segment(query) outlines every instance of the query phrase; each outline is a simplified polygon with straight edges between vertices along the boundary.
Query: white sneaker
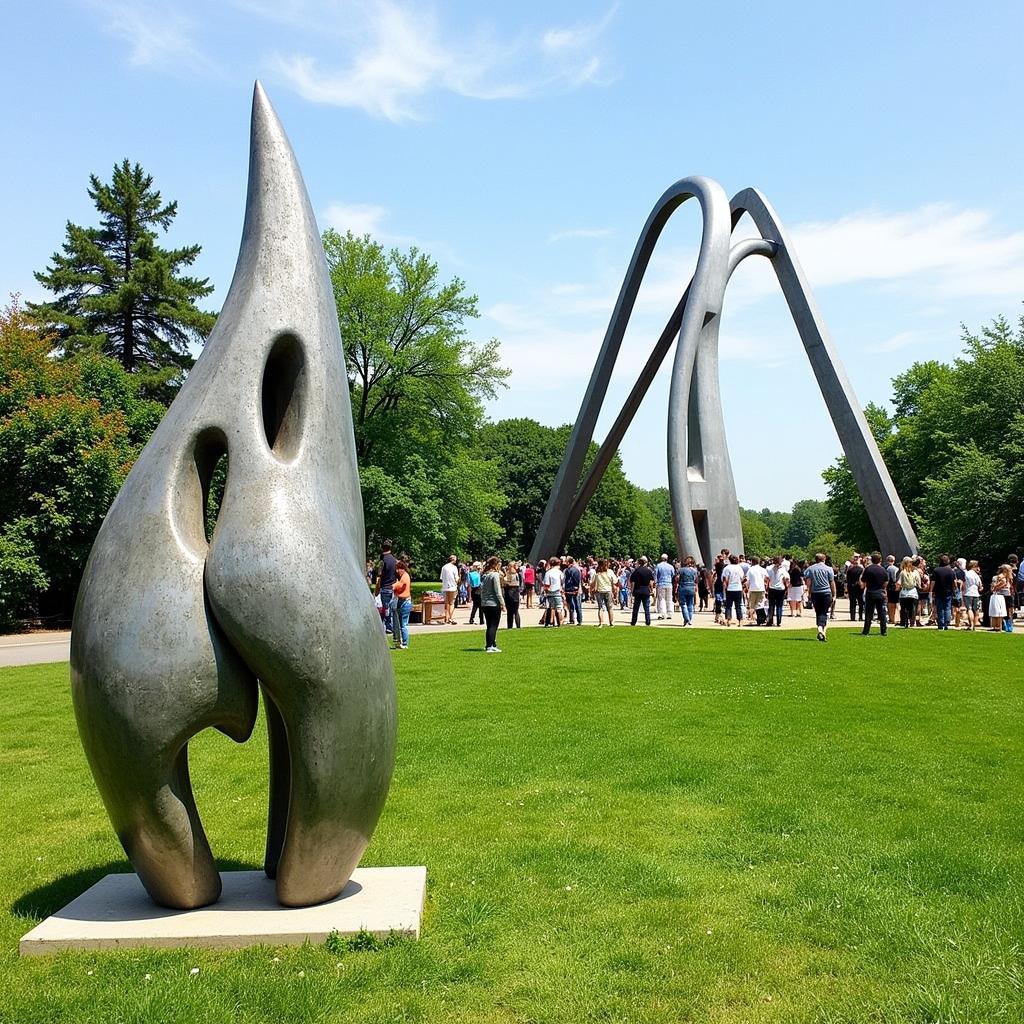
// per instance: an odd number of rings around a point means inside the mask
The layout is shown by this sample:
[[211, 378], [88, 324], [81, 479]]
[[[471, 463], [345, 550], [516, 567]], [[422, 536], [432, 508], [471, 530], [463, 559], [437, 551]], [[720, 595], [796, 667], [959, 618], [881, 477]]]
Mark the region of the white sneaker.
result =
[[490, 649], [494, 653], [502, 653], [501, 649], [496, 646]]

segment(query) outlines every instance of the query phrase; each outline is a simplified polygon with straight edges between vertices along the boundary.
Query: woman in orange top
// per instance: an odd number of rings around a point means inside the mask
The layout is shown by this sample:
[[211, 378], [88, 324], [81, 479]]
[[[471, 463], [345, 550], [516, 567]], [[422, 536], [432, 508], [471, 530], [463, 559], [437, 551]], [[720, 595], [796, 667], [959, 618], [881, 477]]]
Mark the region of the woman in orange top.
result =
[[405, 650], [408, 646], [408, 624], [412, 607], [411, 592], [411, 581], [405, 561], [398, 561], [396, 567], [396, 579], [393, 589], [392, 622], [394, 649]]

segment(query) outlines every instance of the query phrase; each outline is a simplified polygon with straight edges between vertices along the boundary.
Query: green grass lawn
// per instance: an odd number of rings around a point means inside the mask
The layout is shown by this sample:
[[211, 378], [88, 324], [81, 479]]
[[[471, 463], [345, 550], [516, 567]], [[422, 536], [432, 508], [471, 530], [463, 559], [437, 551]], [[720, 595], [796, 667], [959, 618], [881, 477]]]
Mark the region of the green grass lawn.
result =
[[[745, 634], [622, 629], [503, 633], [504, 655], [484, 656], [477, 633], [419, 637], [396, 659], [400, 705], [400, 748], [392, 792], [365, 865], [427, 864], [430, 888], [422, 938], [364, 951], [312, 946], [248, 951], [85, 954], [18, 960], [19, 936], [107, 871], [127, 869], [93, 786], [76, 738], [64, 665], [0, 670], [0, 763], [3, 767], [0, 1021], [54, 1021], [611, 1022], [997, 1022], [1024, 1021], [1024, 669], [1015, 640], [921, 631], [867, 639], [837, 630], [825, 646], [808, 633]], [[210, 732], [193, 743], [192, 775], [211, 842], [226, 866], [258, 867], [264, 839], [266, 755], [261, 731], [243, 747]]]

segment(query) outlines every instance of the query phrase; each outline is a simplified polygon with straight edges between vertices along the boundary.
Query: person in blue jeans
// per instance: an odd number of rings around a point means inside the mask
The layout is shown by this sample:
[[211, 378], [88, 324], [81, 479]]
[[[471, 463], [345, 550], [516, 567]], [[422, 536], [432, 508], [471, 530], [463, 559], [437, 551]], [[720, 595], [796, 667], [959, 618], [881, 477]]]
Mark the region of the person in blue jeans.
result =
[[693, 556], [687, 556], [678, 573], [678, 597], [684, 626], [692, 625], [698, 577], [698, 573]]
[[563, 575], [563, 594], [566, 601], [568, 612], [568, 620], [570, 625], [582, 625], [582, 611], [581, 598], [582, 576], [581, 572], [573, 557], [569, 556], [566, 560], [566, 568]]
[[411, 581], [405, 561], [399, 560], [396, 564], [396, 578], [393, 586], [392, 617], [392, 632], [395, 649], [407, 650], [409, 637], [408, 624], [412, 608], [411, 591]]
[[393, 600], [393, 588], [396, 577], [397, 560], [392, 553], [392, 544], [391, 540], [385, 540], [382, 545], [381, 564], [377, 579], [376, 592], [380, 598], [382, 607], [384, 611], [383, 626], [385, 634], [392, 632], [393, 624], [392, 612]]
[[953, 595], [957, 585], [955, 572], [951, 566], [949, 556], [943, 553], [939, 559], [939, 563], [933, 574], [932, 583], [932, 592], [938, 629], [948, 631], [952, 617], [952, 609]]

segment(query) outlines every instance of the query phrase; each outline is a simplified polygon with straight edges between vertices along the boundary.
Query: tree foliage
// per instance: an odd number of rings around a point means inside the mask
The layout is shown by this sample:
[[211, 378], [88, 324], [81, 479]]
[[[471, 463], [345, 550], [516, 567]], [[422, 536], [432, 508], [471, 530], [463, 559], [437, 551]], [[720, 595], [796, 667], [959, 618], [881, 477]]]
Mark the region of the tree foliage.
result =
[[87, 555], [103, 518], [130, 467], [165, 410], [161, 404], [141, 396], [139, 382], [112, 359], [91, 351], [66, 361], [50, 358], [53, 343], [15, 303], [0, 313], [0, 480], [0, 534], [6, 538], [5, 558], [22, 560], [19, 606], [24, 609], [29, 593], [43, 591], [43, 610], [59, 613], [69, 612]]
[[[499, 527], [498, 552], [507, 556], [524, 557], [529, 551], [538, 530], [547, 500], [571, 432], [571, 425], [552, 428], [524, 418], [509, 419], [486, 425], [480, 432], [480, 451], [497, 467], [499, 487], [507, 497], [507, 503], [498, 515]], [[654, 552], [661, 542], [661, 525], [656, 519], [643, 491], [631, 484], [625, 476], [620, 457], [615, 455], [592, 499], [567, 543], [567, 549], [579, 555], [622, 555]], [[597, 453], [597, 445], [592, 442], [585, 464], [586, 468]]]
[[[1024, 475], [1020, 469], [1024, 448], [1024, 316], [1014, 325], [1001, 316], [977, 333], [962, 328], [963, 354], [951, 364], [932, 361], [917, 363], [893, 380], [893, 415], [871, 406], [867, 414], [889, 471], [927, 554], [949, 553], [997, 560], [1020, 544], [1024, 531]], [[877, 544], [846, 459], [840, 459], [825, 471], [831, 515], [840, 532], [864, 550]]]
[[372, 548], [386, 537], [430, 568], [472, 540], [485, 547], [498, 539], [499, 529], [495, 516], [503, 502], [494, 466], [478, 452], [477, 435], [483, 423], [483, 400], [495, 397], [509, 373], [500, 365], [498, 343], [494, 339], [478, 344], [469, 339], [467, 322], [478, 316], [477, 301], [458, 277], [442, 283], [436, 262], [414, 247], [406, 253], [386, 249], [369, 237], [327, 231], [323, 237], [344, 345], [368, 537]]
[[88, 193], [100, 215], [100, 227], [84, 227], [68, 222], [62, 250], [53, 254], [49, 268], [34, 275], [56, 297], [53, 301], [28, 305], [33, 315], [53, 333], [55, 345], [66, 356], [90, 349], [112, 356], [128, 371], [141, 370], [153, 375], [157, 386], [178, 382], [193, 362], [188, 345], [204, 340], [214, 325], [215, 315], [200, 310], [195, 303], [213, 291], [207, 280], [184, 275], [183, 269], [192, 265], [201, 251], [198, 244], [170, 250], [157, 245], [158, 231], [167, 231], [177, 213], [176, 202], [164, 203], [159, 191], [153, 189], [153, 177], [126, 159], [114, 167], [109, 184], [91, 174]]

